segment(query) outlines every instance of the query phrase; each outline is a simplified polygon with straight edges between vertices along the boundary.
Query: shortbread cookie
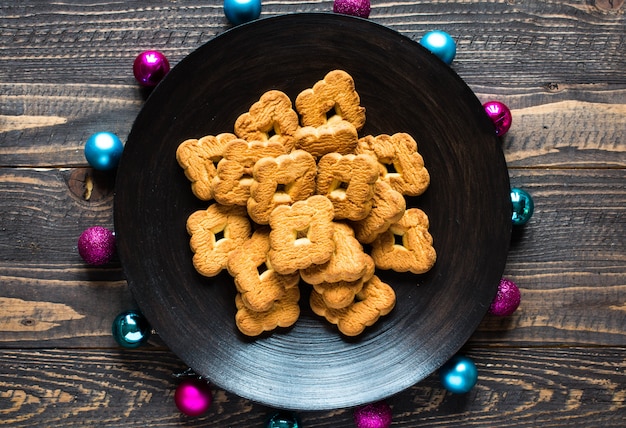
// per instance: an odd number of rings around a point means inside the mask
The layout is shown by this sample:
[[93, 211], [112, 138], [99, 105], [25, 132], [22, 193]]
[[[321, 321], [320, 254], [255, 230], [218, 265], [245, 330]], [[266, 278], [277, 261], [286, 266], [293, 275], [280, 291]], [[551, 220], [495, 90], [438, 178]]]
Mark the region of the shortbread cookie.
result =
[[406, 209], [406, 201], [403, 195], [392, 189], [388, 183], [379, 179], [375, 185], [374, 195], [372, 201], [372, 207], [367, 217], [359, 221], [353, 222], [351, 224], [354, 230], [356, 238], [363, 244], [369, 244], [375, 240], [379, 235], [387, 230], [394, 223], [400, 220]]
[[260, 312], [253, 311], [244, 304], [243, 300], [239, 294], [236, 295], [235, 302], [237, 310], [235, 317], [235, 321], [238, 328], [242, 333], [248, 336], [257, 336], [266, 331], [271, 331], [279, 327], [284, 328], [292, 326], [298, 320], [300, 313], [300, 309], [298, 303], [300, 296], [300, 292], [298, 287], [292, 287], [287, 289], [283, 297], [276, 302], [268, 311]]
[[354, 152], [358, 142], [358, 133], [353, 124], [336, 115], [329, 119], [326, 123], [317, 127], [309, 126], [302, 127], [297, 130], [295, 136], [295, 148], [305, 150], [317, 158], [329, 153], [335, 152], [342, 154], [349, 154]]

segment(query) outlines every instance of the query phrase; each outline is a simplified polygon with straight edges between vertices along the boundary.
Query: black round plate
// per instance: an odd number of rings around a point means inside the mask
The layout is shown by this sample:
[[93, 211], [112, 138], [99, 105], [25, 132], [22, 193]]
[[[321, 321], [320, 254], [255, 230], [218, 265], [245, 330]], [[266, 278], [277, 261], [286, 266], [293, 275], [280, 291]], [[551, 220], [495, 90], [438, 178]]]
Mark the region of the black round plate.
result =
[[[137, 304], [166, 344], [197, 373], [239, 396], [279, 408], [318, 410], [354, 406], [388, 397], [426, 378], [456, 353], [476, 329], [494, 296], [505, 265], [511, 230], [511, 210], [508, 173], [498, 138], [477, 97], [450, 68], [413, 40], [371, 21], [337, 14], [294, 14], [254, 21], [223, 32], [182, 60], [155, 89], [140, 112], [128, 138], [118, 170], [115, 201], [115, 225], [119, 256]], [[199, 276], [194, 269], [185, 226], [189, 214], [208, 205], [196, 199], [174, 155], [179, 144], [186, 139], [233, 131], [234, 121], [266, 91], [277, 88], [292, 98], [336, 68], [352, 74], [368, 119], [360, 135], [405, 132], [414, 136], [431, 176], [431, 185], [423, 196], [408, 199], [408, 205], [421, 208], [428, 214], [438, 259], [433, 269], [423, 276], [378, 272], [397, 292], [396, 308], [357, 338], [343, 338], [333, 326], [311, 313], [303, 286], [302, 313], [295, 327], [252, 340], [240, 334], [235, 325], [235, 287], [226, 273], [210, 279]]]

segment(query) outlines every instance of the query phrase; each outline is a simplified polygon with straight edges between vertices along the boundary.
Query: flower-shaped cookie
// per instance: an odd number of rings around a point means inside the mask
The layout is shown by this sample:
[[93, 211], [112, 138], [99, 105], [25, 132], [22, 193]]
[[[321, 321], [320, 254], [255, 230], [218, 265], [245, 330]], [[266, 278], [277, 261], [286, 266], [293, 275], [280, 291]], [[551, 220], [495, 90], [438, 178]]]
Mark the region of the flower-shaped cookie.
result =
[[300, 296], [299, 287], [292, 287], [287, 289], [283, 297], [276, 301], [269, 311], [259, 312], [253, 311], [244, 304], [241, 295], [236, 295], [235, 302], [237, 310], [235, 317], [235, 321], [238, 328], [242, 333], [248, 336], [257, 336], [266, 331], [270, 331], [280, 327], [284, 328], [292, 326], [299, 318], [300, 310], [298, 303]]
[[356, 238], [363, 244], [369, 244], [375, 240], [377, 236], [386, 231], [391, 225], [399, 220], [404, 214], [406, 207], [406, 202], [404, 196], [398, 192], [392, 189], [388, 183], [379, 179], [375, 185], [372, 207], [367, 217], [359, 221], [353, 222], [351, 224], [354, 230]]

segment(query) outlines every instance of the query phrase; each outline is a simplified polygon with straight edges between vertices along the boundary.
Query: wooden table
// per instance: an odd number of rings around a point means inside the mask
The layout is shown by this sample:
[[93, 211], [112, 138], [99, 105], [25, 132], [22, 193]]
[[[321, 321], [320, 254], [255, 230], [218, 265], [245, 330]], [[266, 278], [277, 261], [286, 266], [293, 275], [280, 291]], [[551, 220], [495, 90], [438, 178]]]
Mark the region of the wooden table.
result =
[[[513, 185], [531, 192], [536, 205], [535, 215], [524, 229], [514, 234], [505, 273], [520, 286], [523, 301], [517, 313], [504, 319], [487, 316], [462, 351], [477, 362], [479, 381], [470, 393], [457, 396], [443, 390], [435, 374], [387, 401], [393, 409], [395, 427], [458, 426], [510, 427], [593, 426], [626, 426], [626, 7], [623, 0], [524, 1], [434, 1], [398, 0], [391, 2], [374, 1], [370, 18], [416, 40], [431, 29], [445, 29], [457, 42], [457, 56], [452, 66], [482, 100], [497, 99], [511, 107], [515, 123], [502, 141]], [[172, 399], [178, 380], [172, 376], [187, 367], [156, 338], [148, 346], [132, 351], [118, 347], [109, 332], [115, 315], [135, 306], [117, 260], [103, 267], [88, 267], [77, 253], [77, 238], [83, 230], [95, 224], [113, 228], [114, 180], [89, 168], [82, 153], [85, 141], [94, 132], [108, 130], [125, 138], [146, 97], [132, 76], [132, 61], [140, 51], [154, 47], [167, 55], [173, 65], [193, 50], [228, 28], [221, 1], [157, 0], [148, 2], [1, 0], [0, 13], [0, 426], [178, 426], [261, 427], [272, 410], [216, 388], [211, 409], [203, 418], [189, 418], [178, 412]], [[298, 412], [304, 427], [353, 427], [353, 408], [324, 412]], [[277, 1], [265, 2], [262, 16], [315, 11], [332, 11], [332, 1]]]

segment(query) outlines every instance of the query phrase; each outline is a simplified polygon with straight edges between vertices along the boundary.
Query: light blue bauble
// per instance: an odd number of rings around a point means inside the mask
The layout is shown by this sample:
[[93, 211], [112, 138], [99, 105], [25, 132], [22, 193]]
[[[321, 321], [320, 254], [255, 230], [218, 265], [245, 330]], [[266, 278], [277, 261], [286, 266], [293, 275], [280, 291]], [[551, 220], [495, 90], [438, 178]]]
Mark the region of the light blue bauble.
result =
[[115, 168], [118, 164], [124, 148], [122, 141], [114, 134], [110, 132], [99, 132], [90, 136], [85, 145], [84, 150], [85, 157], [90, 166], [98, 170], [110, 170]]
[[447, 64], [451, 64], [456, 54], [456, 44], [452, 37], [446, 32], [439, 30], [435, 30], [427, 33], [420, 39], [419, 43], [430, 51]]
[[469, 392], [476, 384], [478, 376], [478, 372], [473, 360], [465, 356], [457, 355], [444, 364], [439, 371], [440, 382], [445, 389], [453, 393], [461, 394]]
[[523, 190], [518, 188], [512, 188], [510, 193], [512, 206], [512, 222], [514, 226], [523, 226], [529, 221], [533, 214], [534, 210], [534, 202], [531, 196]]
[[261, 0], [224, 0], [224, 12], [227, 18], [232, 24], [237, 25], [257, 19], [261, 13]]

